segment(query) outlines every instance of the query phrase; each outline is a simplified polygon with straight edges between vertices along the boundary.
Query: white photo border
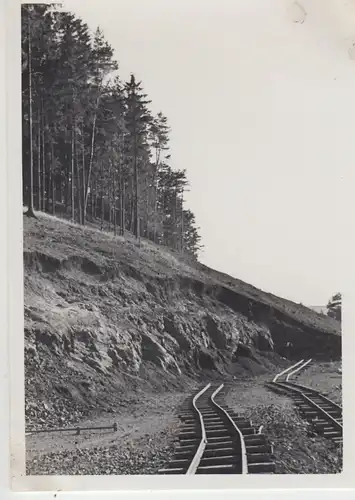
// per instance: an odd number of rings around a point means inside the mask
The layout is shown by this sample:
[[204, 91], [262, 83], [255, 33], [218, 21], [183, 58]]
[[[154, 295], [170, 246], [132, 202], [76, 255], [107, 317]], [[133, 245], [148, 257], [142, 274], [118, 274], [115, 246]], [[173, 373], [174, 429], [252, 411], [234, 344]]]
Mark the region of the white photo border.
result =
[[[7, 231], [7, 257], [5, 270], [7, 274], [7, 336], [9, 348], [10, 410], [10, 442], [11, 484], [14, 491], [61, 492], [61, 497], [67, 492], [82, 492], [86, 499], [88, 492], [111, 492], [119, 490], [123, 493], [138, 491], [146, 498], [150, 496], [169, 498], [185, 497], [192, 489], [195, 499], [200, 494], [206, 498], [206, 489], [213, 499], [218, 490], [228, 498], [240, 493], [246, 498], [251, 495], [275, 498], [279, 495], [298, 495], [301, 499], [309, 489], [313, 498], [350, 498], [355, 484], [355, 435], [352, 431], [354, 412], [352, 381], [355, 381], [355, 362], [352, 358], [355, 352], [354, 289], [354, 266], [350, 265], [354, 255], [352, 243], [354, 227], [353, 218], [354, 210], [350, 201], [355, 179], [351, 172], [343, 183], [344, 193], [344, 204], [340, 227], [343, 232], [340, 239], [341, 249], [338, 257], [346, 259], [349, 265], [344, 277], [343, 356], [344, 462], [343, 472], [338, 474], [299, 475], [197, 476], [25, 476], [24, 372], [24, 321], [22, 233], [23, 223], [22, 198], [21, 111], [21, 58], [20, 0], [5, 0], [6, 54], [6, 82], [7, 182], [1, 188], [7, 187], [7, 211], [6, 215]], [[192, 0], [200, 3], [202, 9], [204, 0]], [[355, 70], [354, 79], [350, 84], [355, 88]], [[348, 104], [355, 110], [354, 102]]]

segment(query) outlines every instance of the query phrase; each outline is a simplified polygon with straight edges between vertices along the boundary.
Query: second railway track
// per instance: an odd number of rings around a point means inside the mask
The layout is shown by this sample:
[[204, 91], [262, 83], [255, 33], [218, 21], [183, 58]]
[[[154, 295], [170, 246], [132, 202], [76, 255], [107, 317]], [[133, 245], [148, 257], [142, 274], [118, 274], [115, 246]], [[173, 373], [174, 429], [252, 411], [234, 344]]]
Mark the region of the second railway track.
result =
[[300, 413], [313, 427], [318, 434], [330, 439], [337, 444], [341, 444], [343, 440], [343, 433], [342, 410], [341, 406], [332, 401], [314, 389], [298, 384], [286, 381], [281, 382], [272, 382], [267, 384], [272, 390], [286, 394], [293, 399]]
[[182, 422], [178, 438], [178, 443], [173, 458], [166, 468], [160, 470], [159, 474], [228, 474], [273, 473], [275, 469], [275, 464], [272, 459], [272, 446], [268, 443], [265, 435], [256, 432], [250, 420], [238, 415], [224, 404], [217, 400], [221, 396], [223, 385], [215, 386], [208, 384], [184, 404], [179, 416]]

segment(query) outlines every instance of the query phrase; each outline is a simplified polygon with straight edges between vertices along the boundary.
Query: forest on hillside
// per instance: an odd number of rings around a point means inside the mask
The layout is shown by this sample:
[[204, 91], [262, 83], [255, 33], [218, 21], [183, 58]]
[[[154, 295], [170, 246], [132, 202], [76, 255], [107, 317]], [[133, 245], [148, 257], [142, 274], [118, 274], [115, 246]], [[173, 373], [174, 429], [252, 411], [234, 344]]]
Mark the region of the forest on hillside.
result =
[[95, 222], [123, 236], [127, 230], [138, 238], [145, 237], [156, 243], [196, 257], [201, 245], [194, 214], [184, 205], [184, 197], [188, 184], [185, 170], [174, 170], [170, 164], [169, 136], [170, 130], [167, 118], [161, 111], [155, 116], [150, 109], [151, 102], [133, 73], [128, 81], [122, 81], [112, 48], [99, 28], [93, 34], [85, 22], [73, 14], [56, 8], [56, 4], [22, 4], [22, 107], [23, 203], [28, 206], [27, 215], [34, 216], [37, 210], [68, 218], [80, 224]]

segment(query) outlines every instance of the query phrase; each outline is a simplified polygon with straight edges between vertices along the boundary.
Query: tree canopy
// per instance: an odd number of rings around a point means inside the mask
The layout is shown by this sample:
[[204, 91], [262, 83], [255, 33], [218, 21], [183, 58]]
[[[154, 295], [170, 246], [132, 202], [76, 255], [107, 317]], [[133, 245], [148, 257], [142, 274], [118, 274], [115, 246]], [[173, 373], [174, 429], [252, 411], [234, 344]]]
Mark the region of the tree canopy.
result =
[[85, 22], [71, 13], [56, 10], [56, 4], [22, 4], [22, 108], [23, 130], [23, 200], [29, 207], [28, 215], [33, 215], [36, 209], [67, 217], [81, 224], [98, 221], [103, 229], [110, 229], [122, 235], [129, 230], [138, 238], [142, 237], [196, 257], [201, 245], [194, 215], [185, 205], [184, 196], [188, 183], [185, 170], [174, 170], [170, 164], [169, 136], [170, 130], [167, 117], [161, 112], [154, 115], [149, 107], [151, 103], [141, 82], [132, 74], [128, 81], [122, 81], [112, 48], [99, 28], [93, 34]]
[[335, 293], [328, 302], [327, 307], [327, 315], [339, 321], [341, 321], [342, 315], [342, 297], [341, 293]]

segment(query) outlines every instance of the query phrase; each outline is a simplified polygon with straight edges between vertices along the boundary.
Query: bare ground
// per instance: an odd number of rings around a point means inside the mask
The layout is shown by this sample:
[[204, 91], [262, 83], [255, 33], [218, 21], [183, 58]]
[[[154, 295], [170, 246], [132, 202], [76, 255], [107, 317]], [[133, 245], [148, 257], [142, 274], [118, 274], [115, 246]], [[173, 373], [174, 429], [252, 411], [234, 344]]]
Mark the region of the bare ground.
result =
[[79, 436], [72, 432], [67, 432], [29, 435], [26, 439], [26, 452], [27, 474], [85, 474], [89, 475], [98, 474], [153, 474], [168, 461], [173, 449], [173, 442], [179, 422], [175, 411], [181, 404], [186, 397], [185, 393], [159, 395], [149, 394], [142, 400], [137, 400], [131, 403], [129, 410], [118, 415], [110, 415], [81, 421], [78, 426], [108, 426], [116, 422], [118, 428], [117, 433], [111, 430], [93, 431], [82, 431]]
[[290, 399], [286, 396], [275, 394], [263, 385], [269, 378], [264, 376], [254, 380], [241, 382], [231, 388], [226, 396], [226, 401], [230, 407], [234, 408], [242, 415], [252, 420], [253, 425], [258, 428], [263, 424], [263, 431], [274, 448], [274, 458], [277, 474], [287, 474], [304, 473], [308, 474], [331, 473], [339, 473], [342, 469], [342, 446], [335, 445], [329, 440], [315, 434], [308, 423], [300, 417]]
[[[83, 431], [78, 437], [73, 433], [35, 434], [26, 438], [27, 458], [27, 474], [156, 474], [160, 468], [166, 465], [173, 453], [179, 422], [176, 412], [185, 399], [192, 394], [192, 390], [173, 394], [147, 395], [144, 400], [137, 400], [130, 404], [130, 408], [118, 416], [110, 415], [81, 421], [79, 425], [111, 425], [116, 420], [119, 431]], [[342, 447], [335, 445], [331, 442], [314, 434], [307, 422], [300, 418], [289, 398], [273, 393], [263, 385], [270, 379], [270, 375], [261, 375], [247, 380], [240, 379], [229, 384], [225, 399], [226, 403], [240, 414], [250, 418], [255, 429], [263, 424], [263, 429], [274, 449], [274, 458], [277, 474], [287, 474], [304, 473], [313, 474], [342, 472]]]
[[292, 380], [295, 382], [313, 388], [322, 393], [338, 404], [342, 404], [342, 384], [341, 361], [334, 361], [330, 362], [313, 362], [308, 365], [304, 371], [301, 371], [299, 375]]

